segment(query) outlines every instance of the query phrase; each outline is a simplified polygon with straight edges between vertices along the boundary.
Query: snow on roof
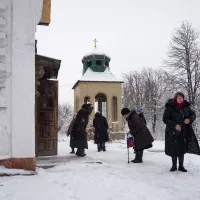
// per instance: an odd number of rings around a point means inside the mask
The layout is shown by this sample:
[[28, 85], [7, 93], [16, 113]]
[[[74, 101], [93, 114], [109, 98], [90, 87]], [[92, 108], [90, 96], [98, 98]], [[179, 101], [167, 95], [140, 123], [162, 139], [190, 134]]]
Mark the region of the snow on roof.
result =
[[108, 55], [99, 50], [99, 48], [95, 47], [94, 47], [91, 53], [88, 53], [83, 56], [86, 57], [92, 55], [101, 55], [106, 56], [111, 59], [112, 58]]
[[103, 81], [108, 82], [122, 82], [122, 81], [117, 79], [111, 72], [109, 69], [110, 68], [106, 68], [104, 72], [96, 72], [92, 71], [89, 67], [88, 69], [85, 73], [81, 78], [79, 81], [98, 81], [96, 82], [100, 81], [101, 83], [101, 81], [105, 82]]
[[77, 81], [73, 88], [75, 88], [75, 86], [76, 86], [78, 82], [114, 82], [123, 83], [123, 81], [122, 80], [118, 80], [111, 72], [109, 69], [110, 68], [105, 68], [107, 69], [103, 72], [95, 72], [93, 71], [89, 68], [88, 68], [84, 75]]

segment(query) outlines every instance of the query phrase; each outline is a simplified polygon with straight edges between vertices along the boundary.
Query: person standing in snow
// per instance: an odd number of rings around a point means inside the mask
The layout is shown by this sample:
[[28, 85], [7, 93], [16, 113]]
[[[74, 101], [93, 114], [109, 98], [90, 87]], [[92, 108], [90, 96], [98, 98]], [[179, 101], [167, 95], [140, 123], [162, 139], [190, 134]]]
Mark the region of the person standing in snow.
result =
[[69, 126], [67, 133], [67, 137], [70, 136], [70, 144], [71, 150], [70, 154], [74, 154], [75, 153], [74, 146], [74, 137], [72, 136], [72, 132], [76, 117], [76, 115], [78, 114], [74, 113], [73, 118]]
[[187, 171], [184, 167], [184, 154], [189, 153], [200, 155], [200, 149], [195, 135], [192, 127], [192, 123], [194, 122], [196, 118], [196, 114], [195, 113], [190, 107], [190, 103], [184, 99], [184, 94], [180, 92], [179, 92], [177, 93], [176, 93], [173, 99], [168, 100], [168, 101], [165, 106], [166, 107], [163, 116], [163, 121], [166, 125], [165, 136], [165, 154], [171, 157], [172, 157], [172, 166], [170, 170], [172, 172], [176, 171], [177, 169], [177, 157], [179, 160], [179, 166], [178, 170], [183, 172], [187, 172]]
[[106, 151], [105, 144], [105, 142], [109, 141], [108, 133], [107, 129], [108, 131], [108, 124], [106, 118], [99, 112], [98, 111], [95, 115], [95, 117], [93, 121], [93, 127], [95, 128], [95, 132], [94, 139], [96, 145], [97, 143], [98, 151], [99, 153], [101, 150]]
[[[146, 126], [146, 120], [144, 116], [142, 108], [139, 108], [137, 111], [138, 116], [142, 119]], [[134, 150], [135, 155], [136, 153], [135, 146], [133, 148]]]
[[137, 111], [138, 116], [144, 121], [144, 122], [146, 126], [146, 120], [144, 116], [142, 108], [139, 108]]
[[152, 144], [154, 140], [149, 130], [142, 119], [140, 118], [135, 110], [131, 111], [127, 108], [123, 108], [121, 111], [122, 116], [125, 117], [128, 122], [128, 126], [130, 130], [130, 134], [133, 135], [134, 138], [136, 155], [134, 160], [133, 160], [130, 162], [137, 163], [141, 163], [143, 162], [142, 157], [143, 159], [143, 151], [144, 149], [148, 149], [152, 147]]
[[78, 148], [77, 149], [76, 155], [82, 157], [86, 155], [85, 153], [85, 149], [88, 149], [87, 135], [87, 131], [86, 130], [89, 120], [89, 116], [92, 112], [93, 108], [92, 104], [83, 104], [82, 108], [78, 111], [74, 124], [72, 131], [72, 136], [74, 139], [74, 148]]

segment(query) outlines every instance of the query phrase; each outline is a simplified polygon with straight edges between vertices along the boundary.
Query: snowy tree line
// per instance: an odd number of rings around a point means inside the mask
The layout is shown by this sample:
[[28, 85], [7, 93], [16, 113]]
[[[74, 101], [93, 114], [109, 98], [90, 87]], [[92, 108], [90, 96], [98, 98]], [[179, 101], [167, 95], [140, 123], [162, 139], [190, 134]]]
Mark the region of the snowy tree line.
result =
[[200, 41], [199, 32], [187, 22], [182, 22], [181, 26], [174, 31], [169, 47], [166, 58], [163, 62], [163, 66], [159, 69], [144, 69], [140, 72], [134, 71], [124, 74], [123, 95], [123, 106], [136, 109], [142, 107], [147, 119], [148, 125], [152, 132], [155, 139], [164, 139], [164, 129], [165, 127], [162, 121], [162, 117], [164, 110], [166, 101], [170, 98], [172, 98], [175, 92], [180, 91], [184, 92], [188, 101], [191, 103], [192, 108], [196, 111], [197, 117], [195, 128], [196, 133], [199, 139], [200, 137], [200, 100]]

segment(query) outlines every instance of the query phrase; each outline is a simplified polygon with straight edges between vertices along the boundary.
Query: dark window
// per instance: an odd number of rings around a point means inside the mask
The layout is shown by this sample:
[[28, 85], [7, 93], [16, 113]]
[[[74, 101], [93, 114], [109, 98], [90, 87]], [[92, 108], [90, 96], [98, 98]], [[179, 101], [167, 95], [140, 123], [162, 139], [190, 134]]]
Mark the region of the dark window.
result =
[[109, 67], [109, 62], [107, 61], [105, 61], [105, 66]]
[[92, 66], [92, 61], [87, 61], [87, 65], [88, 67]]
[[101, 60], [97, 60], [96, 62], [96, 66], [97, 65], [101, 66], [102, 65], [102, 61]]
[[84, 103], [89, 103], [90, 101], [90, 97], [86, 96], [84, 99]]

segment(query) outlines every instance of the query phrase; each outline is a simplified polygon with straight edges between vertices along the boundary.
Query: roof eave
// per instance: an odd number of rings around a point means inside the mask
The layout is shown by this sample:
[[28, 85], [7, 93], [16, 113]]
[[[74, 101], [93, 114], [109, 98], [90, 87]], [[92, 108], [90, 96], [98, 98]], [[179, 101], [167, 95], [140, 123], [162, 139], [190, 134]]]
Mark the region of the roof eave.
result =
[[99, 81], [91, 80], [93, 81], [87, 80], [88, 81], [78, 80], [74, 85], [72, 89], [76, 89], [75, 88], [79, 83], [80, 82], [92, 82], [97, 83], [95, 82], [104, 83], [121, 83], [121, 84], [125, 82], [123, 81]]
[[[35, 54], [36, 60], [36, 66], [40, 61], [41, 60], [45, 60], [49, 62], [52, 62], [52, 72], [51, 76], [47, 77], [49, 79], [53, 79], [51, 78], [56, 79], [57, 79], [61, 64], [61, 60], [60, 60], [53, 58], [45, 56], [39, 54]], [[45, 67], [50, 66], [48, 65], [50, 64], [46, 63], [47, 66], [43, 66]]]

